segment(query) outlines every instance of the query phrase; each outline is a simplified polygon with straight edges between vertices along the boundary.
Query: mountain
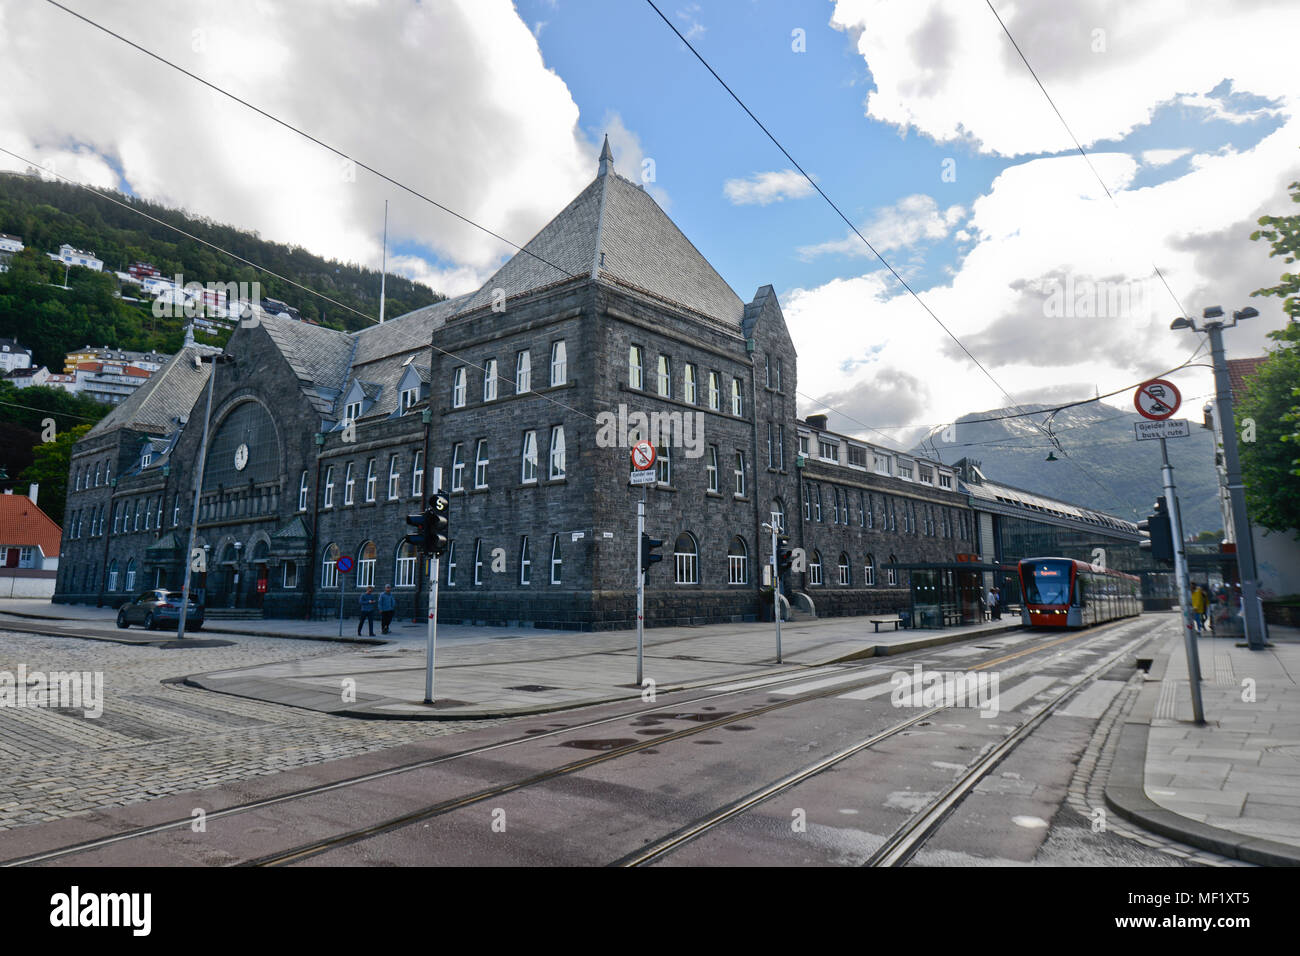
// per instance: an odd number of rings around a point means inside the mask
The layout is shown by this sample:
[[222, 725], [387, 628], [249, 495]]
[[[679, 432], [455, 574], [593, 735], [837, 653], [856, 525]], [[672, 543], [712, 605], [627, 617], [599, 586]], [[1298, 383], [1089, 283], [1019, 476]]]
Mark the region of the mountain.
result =
[[[1018, 409], [997, 409], [965, 415], [952, 427], [932, 430], [912, 452], [951, 463], [966, 457], [978, 462], [987, 479], [1139, 521], [1149, 513], [1156, 497], [1163, 494], [1159, 441], [1135, 441], [1134, 423], [1145, 420], [1134, 412], [1123, 412], [1107, 405], [1093, 404], [1059, 411], [1051, 420], [1051, 433], [1058, 438], [1065, 454], [1055, 449], [1039, 426], [1047, 421], [1053, 406], [1026, 405]], [[1167, 441], [1186, 534], [1221, 530], [1212, 432], [1193, 422], [1190, 437]], [[1026, 417], [1006, 418], [1020, 411], [1034, 412]], [[1049, 451], [1060, 460], [1047, 462]]]

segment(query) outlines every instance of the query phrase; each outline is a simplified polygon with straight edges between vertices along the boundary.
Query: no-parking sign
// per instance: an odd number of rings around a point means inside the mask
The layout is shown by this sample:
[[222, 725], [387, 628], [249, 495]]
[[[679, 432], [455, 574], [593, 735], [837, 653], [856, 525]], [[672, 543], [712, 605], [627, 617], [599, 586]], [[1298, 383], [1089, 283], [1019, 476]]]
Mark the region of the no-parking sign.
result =
[[337, 570], [341, 573], [349, 573], [353, 567], [353, 559], [348, 556], [340, 556], [336, 563]]
[[1170, 418], [1177, 410], [1182, 402], [1178, 388], [1166, 380], [1156, 379], [1144, 383], [1137, 388], [1134, 398], [1135, 407], [1141, 416], [1154, 421], [1160, 421]]

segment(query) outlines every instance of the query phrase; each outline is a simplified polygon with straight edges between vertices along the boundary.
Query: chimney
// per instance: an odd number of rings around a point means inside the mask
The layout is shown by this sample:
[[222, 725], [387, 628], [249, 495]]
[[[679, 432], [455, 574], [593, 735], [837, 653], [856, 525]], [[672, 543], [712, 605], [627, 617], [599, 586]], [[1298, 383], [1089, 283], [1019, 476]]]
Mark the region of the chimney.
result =
[[37, 504], [39, 489], [39, 483], [32, 483], [29, 487], [29, 492], [28, 496], [33, 505]]
[[819, 430], [826, 430], [828, 423], [828, 416], [825, 414], [808, 415], [806, 421], [810, 427]]

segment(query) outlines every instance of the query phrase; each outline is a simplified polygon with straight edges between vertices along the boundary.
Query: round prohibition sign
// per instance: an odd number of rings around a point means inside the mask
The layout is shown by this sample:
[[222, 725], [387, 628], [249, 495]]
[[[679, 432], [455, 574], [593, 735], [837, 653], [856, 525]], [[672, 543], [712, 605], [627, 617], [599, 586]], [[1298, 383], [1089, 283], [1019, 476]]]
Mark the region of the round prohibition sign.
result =
[[1134, 404], [1139, 414], [1148, 419], [1158, 421], [1170, 418], [1178, 409], [1181, 403], [1181, 396], [1177, 387], [1167, 380], [1155, 379], [1144, 383], [1137, 388], [1134, 397]]
[[337, 559], [336, 565], [337, 569], [340, 573], [349, 573], [353, 567], [353, 559], [348, 556], [342, 556]]
[[631, 460], [633, 468], [639, 471], [645, 471], [654, 466], [657, 456], [654, 446], [650, 441], [642, 439], [636, 442], [631, 451]]

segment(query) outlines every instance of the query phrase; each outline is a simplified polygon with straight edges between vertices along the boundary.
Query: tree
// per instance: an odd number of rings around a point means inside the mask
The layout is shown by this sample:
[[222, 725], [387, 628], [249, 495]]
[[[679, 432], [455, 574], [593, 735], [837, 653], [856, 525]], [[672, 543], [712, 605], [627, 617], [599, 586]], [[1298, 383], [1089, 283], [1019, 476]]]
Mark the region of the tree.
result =
[[[1257, 221], [1263, 228], [1252, 233], [1250, 238], [1255, 241], [1265, 239], [1273, 245], [1269, 257], [1283, 256], [1286, 264], [1294, 263], [1300, 254], [1300, 215], [1284, 216], [1263, 216]], [[1283, 273], [1279, 285], [1254, 291], [1251, 296], [1272, 296], [1283, 297], [1283, 310], [1294, 320], [1300, 320], [1300, 275], [1292, 273]], [[1293, 202], [1300, 203], [1300, 180], [1289, 185]]]
[[38, 504], [58, 525], [63, 525], [70, 461], [73, 447], [90, 429], [91, 425], [81, 425], [58, 432], [54, 441], [37, 443], [32, 450], [32, 464], [19, 476], [22, 489], [32, 482], [40, 485]]

